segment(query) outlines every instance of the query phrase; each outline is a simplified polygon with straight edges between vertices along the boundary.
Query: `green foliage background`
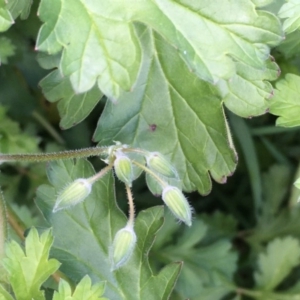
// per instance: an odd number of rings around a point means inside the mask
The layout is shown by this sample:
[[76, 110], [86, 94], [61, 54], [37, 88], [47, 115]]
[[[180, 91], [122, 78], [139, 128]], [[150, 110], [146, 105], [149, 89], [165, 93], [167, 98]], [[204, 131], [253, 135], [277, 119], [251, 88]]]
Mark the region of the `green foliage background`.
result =
[[[110, 174], [94, 185], [93, 191], [86, 201], [72, 209], [53, 214], [52, 210], [58, 190], [76, 178], [90, 176], [105, 165], [99, 158], [57, 161], [48, 164], [6, 163], [1, 165], [0, 183], [7, 205], [9, 221], [6, 255], [0, 267], [0, 299], [143, 299], [187, 299], [198, 300], [245, 299], [300, 300], [300, 214], [298, 202], [300, 191], [292, 184], [299, 178], [300, 72], [299, 52], [300, 0], [243, 0], [229, 1], [183, 0], [79, 1], [48, 0], [34, 1], [0, 0], [0, 153], [40, 153], [112, 144], [116, 141], [163, 154], [176, 166], [188, 199], [194, 210], [193, 226], [189, 229], [177, 223], [162, 205], [162, 200], [149, 192], [143, 175], [133, 185], [137, 215], [135, 228], [138, 238], [137, 246], [128, 264], [113, 273], [110, 267], [110, 247], [115, 233], [126, 224], [127, 205], [124, 187]], [[55, 276], [46, 279], [59, 268], [62, 279], [58, 285]], [[0, 256], [4, 255], [4, 239], [0, 236]], [[35, 275], [31, 275], [29, 265], [37, 267]], [[23, 230], [27, 236], [24, 250], [22, 239]]]

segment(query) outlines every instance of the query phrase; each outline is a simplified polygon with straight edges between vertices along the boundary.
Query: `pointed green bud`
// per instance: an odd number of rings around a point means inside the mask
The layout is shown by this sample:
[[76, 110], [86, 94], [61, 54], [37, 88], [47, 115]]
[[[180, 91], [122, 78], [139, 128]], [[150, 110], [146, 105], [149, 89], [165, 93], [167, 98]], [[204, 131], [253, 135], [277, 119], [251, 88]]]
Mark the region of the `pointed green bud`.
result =
[[166, 158], [158, 152], [151, 152], [150, 154], [146, 156], [147, 164], [148, 167], [154, 171], [155, 171], [167, 177], [173, 177], [177, 178], [178, 176], [177, 172], [176, 170]]
[[171, 211], [175, 216], [177, 218], [182, 221], [190, 227], [192, 223], [191, 218], [192, 213], [191, 208], [187, 200], [183, 194], [181, 190], [176, 187], [172, 186], [168, 186], [163, 189], [162, 198], [165, 203]]
[[54, 213], [60, 210], [69, 208], [81, 202], [86, 199], [91, 192], [92, 188], [92, 184], [90, 183], [88, 179], [86, 179], [80, 178], [71, 183], [61, 190], [61, 191], [58, 195], [53, 211]]
[[136, 235], [133, 229], [133, 225], [127, 224], [127, 226], [118, 231], [114, 239], [112, 247], [112, 270], [116, 270], [122, 266], [128, 261], [132, 254], [133, 253], [136, 242]]
[[133, 169], [131, 160], [121, 152], [117, 152], [119, 153], [116, 153], [116, 158], [114, 162], [114, 167], [115, 173], [119, 180], [120, 180], [129, 186], [131, 186], [133, 179]]

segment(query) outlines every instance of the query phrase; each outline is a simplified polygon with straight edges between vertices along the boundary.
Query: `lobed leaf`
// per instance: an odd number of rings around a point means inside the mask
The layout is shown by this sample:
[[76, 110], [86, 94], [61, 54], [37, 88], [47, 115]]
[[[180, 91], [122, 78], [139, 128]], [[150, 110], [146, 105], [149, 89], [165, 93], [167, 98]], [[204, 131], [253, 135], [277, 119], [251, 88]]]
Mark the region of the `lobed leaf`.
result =
[[3, 260], [3, 264], [8, 274], [8, 278], [17, 299], [33, 299], [40, 300], [44, 299], [44, 292], [40, 290], [41, 285], [46, 281], [48, 277], [58, 269], [60, 264], [57, 260], [53, 259], [48, 260], [50, 249], [53, 242], [53, 238], [51, 230], [47, 230], [39, 237], [36, 229], [32, 228], [25, 241], [25, 253], [19, 245], [14, 241], [12, 241], [6, 245], [6, 256]]
[[282, 210], [278, 215], [277, 213], [276, 218], [269, 219], [265, 222], [260, 222], [253, 231], [253, 234], [247, 238], [247, 241], [255, 247], [267, 242], [271, 241], [277, 237], [281, 237], [283, 238], [288, 235], [298, 238], [300, 237], [300, 209], [295, 209], [291, 211], [289, 210]]
[[291, 169], [285, 165], [274, 165], [269, 168], [268, 172], [263, 174], [263, 190], [264, 200], [262, 204], [261, 211], [261, 215], [258, 222], [263, 222], [267, 223], [273, 220], [276, 216], [281, 206], [285, 196], [288, 192], [290, 183], [291, 175]]
[[300, 24], [300, 1], [298, 0], [287, 0], [287, 4], [286, 2], [281, 8], [278, 13], [278, 16], [281, 18], [286, 19], [283, 24], [283, 28], [285, 32], [289, 33], [293, 32], [299, 28]]
[[[194, 220], [192, 228], [185, 228], [179, 237], [172, 236], [178, 226], [171, 219], [167, 218], [162, 230], [158, 234], [158, 245], [154, 245], [155, 250], [154, 255], [155, 259], [166, 263], [170, 261], [184, 260], [184, 265], [175, 289], [181, 299], [220, 299], [234, 289], [232, 282], [234, 273], [237, 267], [237, 254], [232, 251], [232, 246], [228, 238], [211, 239], [209, 236], [218, 223], [221, 219], [225, 220], [225, 216], [219, 214], [214, 217], [212, 224], [204, 222], [200, 219]], [[152, 262], [158, 264], [153, 258]], [[225, 222], [229, 222], [228, 218]]]
[[94, 141], [99, 141], [101, 145], [111, 144], [114, 140], [152, 151], [158, 151], [166, 155], [175, 166], [183, 183], [184, 189], [189, 192], [196, 189], [203, 194], [207, 194], [211, 189], [211, 183], [209, 174], [218, 182], [224, 183], [227, 177], [234, 171], [236, 163], [236, 155], [228, 133], [228, 129], [218, 92], [213, 86], [198, 79], [196, 75], [190, 71], [179, 57], [176, 50], [165, 42], [159, 35], [141, 25], [138, 29], [143, 45], [144, 59], [138, 82], [133, 92], [123, 94], [116, 105], [108, 101], [100, 119], [94, 137]]
[[20, 14], [21, 19], [26, 19], [28, 16], [29, 15], [31, 6], [33, 2], [33, 0], [8, 0], [8, 2], [7, 6], [13, 18], [16, 19]]
[[50, 2], [46, 0], [42, 0], [40, 5], [38, 14], [45, 23], [41, 28], [38, 36], [37, 45], [38, 50], [47, 52], [53, 54], [63, 49], [63, 52], [60, 64], [60, 71], [65, 76], [69, 76], [74, 90], [78, 93], [82, 93], [88, 91], [97, 83], [101, 91], [109, 97], [115, 99], [119, 97], [121, 90], [130, 90], [135, 82], [140, 63], [140, 50], [138, 41], [132, 24], [119, 21], [110, 17], [108, 18], [103, 17], [102, 6], [97, 2], [87, 1], [83, 3], [77, 0], [73, 1], [67, 1], [55, 0]]
[[300, 31], [298, 30], [293, 32], [292, 33], [287, 35], [286, 38], [276, 49], [282, 53], [288, 59], [295, 56], [299, 54], [300, 50]]
[[274, 46], [281, 42], [283, 37], [279, 21], [274, 15], [264, 11], [256, 11], [253, 3], [247, 0], [230, 2], [219, 0], [212, 2], [208, 0], [202, 1], [194, 1], [182, 0], [178, 1], [164, 0], [156, 0], [155, 3], [150, 5], [149, 1], [137, 1], [140, 5], [134, 15], [137, 20], [150, 26], [163, 36], [168, 42], [176, 47], [181, 57], [194, 72], [202, 79], [215, 83], [221, 78], [228, 79], [232, 77], [235, 73], [235, 61], [239, 61], [251, 67], [262, 68], [265, 60], [269, 54], [269, 46]]
[[292, 269], [299, 264], [300, 260], [300, 245], [297, 239], [290, 237], [283, 238], [278, 238], [268, 244], [266, 252], [259, 255], [258, 263], [259, 265], [259, 271], [255, 273], [255, 279], [257, 287], [266, 291], [271, 291], [290, 273]]
[[270, 108], [270, 112], [275, 115], [280, 116], [276, 121], [276, 125], [286, 127], [290, 127], [299, 126], [300, 124], [299, 113], [300, 115], [300, 100], [299, 96], [300, 88], [300, 77], [296, 75], [292, 74], [287, 74], [285, 78], [281, 80], [276, 83], [276, 88], [274, 96]]
[[67, 282], [62, 279], [60, 280], [58, 289], [57, 293], [55, 290], [53, 297], [53, 300], [67, 300], [65, 299], [72, 300], [108, 300], [108, 299], [101, 297], [99, 297], [103, 295], [105, 288], [105, 284], [104, 282], [100, 282], [96, 284], [92, 285], [91, 280], [87, 274], [77, 285], [74, 292], [72, 290], [70, 286]]
[[0, 32], [3, 32], [7, 30], [14, 22], [14, 20], [7, 6], [7, 4], [5, 0], [0, 0]]
[[236, 114], [242, 117], [249, 118], [263, 114], [267, 112], [271, 103], [270, 99], [273, 95], [273, 88], [269, 81], [277, 79], [280, 74], [280, 70], [277, 64], [273, 60], [271, 57], [265, 63], [264, 67], [260, 69], [253, 68], [242, 63], [236, 63], [236, 73], [229, 81], [220, 81], [218, 85], [223, 102], [227, 108]]
[[[256, 10], [252, 1], [248, 0], [227, 2], [222, 0], [212, 1], [191, 1], [183, 0], [179, 1], [161, 0], [152, 1], [148, 0], [121, 1], [111, 0], [99, 4], [89, 0], [83, 4], [78, 0], [70, 2], [55, 0], [50, 2], [43, 0], [40, 6], [39, 13], [41, 20], [45, 23], [40, 31], [37, 43], [37, 49], [51, 53], [55, 53], [63, 49], [63, 54], [60, 66], [61, 72], [65, 75], [69, 75], [74, 89], [79, 92], [84, 92], [93, 87], [96, 81], [104, 94], [114, 99], [119, 97], [121, 89], [130, 90], [135, 82], [140, 65], [140, 52], [138, 42], [133, 27], [133, 22], [137, 21], [146, 25], [158, 32], [169, 43], [176, 48], [181, 58], [187, 65], [201, 79], [215, 83], [220, 79], [230, 79], [236, 72], [236, 62], [240, 62], [250, 67], [260, 70], [264, 68], [264, 61], [269, 57], [269, 47], [279, 44], [283, 37], [279, 21], [273, 14], [260, 10]], [[80, 21], [76, 16], [80, 13]], [[230, 13], [235, 10], [235, 14]]]
[[68, 210], [60, 211], [54, 214], [52, 212], [57, 193], [63, 186], [77, 178], [86, 178], [94, 175], [94, 171], [90, 163], [85, 160], [73, 161], [55, 161], [48, 166], [47, 173], [52, 186], [46, 185], [41, 186], [37, 192], [37, 204], [53, 228], [55, 239], [51, 254], [62, 262], [61, 270], [69, 277], [77, 283], [81, 278], [82, 274], [88, 274], [94, 282], [107, 281], [105, 293], [106, 297], [116, 300], [127, 299], [136, 300], [143, 299], [147, 300], [168, 299], [179, 273], [181, 264], [175, 263], [164, 268], [158, 275], [154, 275], [149, 266], [147, 255], [153, 242], [154, 235], [162, 224], [163, 211], [162, 207], [155, 207], [140, 213], [135, 224], [135, 229], [137, 236], [137, 244], [133, 254], [125, 266], [114, 272], [111, 271], [110, 246], [117, 231], [125, 226], [126, 219], [117, 206], [115, 200], [115, 196], [113, 188], [114, 183], [111, 174], [107, 175], [93, 185], [92, 192], [85, 201]]
[[40, 83], [40, 85], [46, 98], [51, 102], [59, 101], [58, 106], [57, 105], [61, 118], [60, 125], [63, 129], [67, 129], [77, 124], [86, 118], [103, 96], [99, 89], [96, 86], [87, 92], [79, 94], [75, 93], [71, 85], [70, 78], [68, 77], [63, 77], [57, 69], [45, 77]]

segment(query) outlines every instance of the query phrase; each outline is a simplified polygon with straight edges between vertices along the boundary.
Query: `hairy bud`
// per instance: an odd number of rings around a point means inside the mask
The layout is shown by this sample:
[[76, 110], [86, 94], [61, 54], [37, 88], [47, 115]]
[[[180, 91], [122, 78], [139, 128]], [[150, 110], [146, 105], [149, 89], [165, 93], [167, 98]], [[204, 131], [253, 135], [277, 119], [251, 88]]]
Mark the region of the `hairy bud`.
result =
[[172, 186], [168, 186], [163, 189], [162, 198], [165, 203], [171, 211], [175, 216], [177, 218], [182, 221], [189, 226], [191, 226], [192, 222], [191, 221], [191, 216], [192, 214], [191, 209], [187, 200], [181, 191], [181, 190], [176, 187]]
[[176, 170], [166, 158], [158, 152], [151, 152], [150, 154], [146, 156], [147, 164], [149, 168], [167, 177], [176, 178], [178, 177]]
[[112, 269], [115, 270], [119, 268], [125, 264], [129, 259], [133, 252], [136, 242], [136, 235], [133, 229], [132, 225], [127, 225], [127, 226], [118, 231], [114, 239], [112, 247]]
[[92, 186], [92, 184], [86, 179], [81, 178], [76, 180], [68, 185], [63, 189], [61, 191], [58, 195], [53, 211], [54, 213], [60, 210], [68, 208], [73, 206], [81, 202], [86, 199], [91, 192]]
[[131, 160], [126, 156], [122, 154], [117, 154], [117, 157], [114, 163], [114, 165], [115, 173], [119, 180], [120, 180], [129, 186], [131, 186], [133, 179], [133, 169]]

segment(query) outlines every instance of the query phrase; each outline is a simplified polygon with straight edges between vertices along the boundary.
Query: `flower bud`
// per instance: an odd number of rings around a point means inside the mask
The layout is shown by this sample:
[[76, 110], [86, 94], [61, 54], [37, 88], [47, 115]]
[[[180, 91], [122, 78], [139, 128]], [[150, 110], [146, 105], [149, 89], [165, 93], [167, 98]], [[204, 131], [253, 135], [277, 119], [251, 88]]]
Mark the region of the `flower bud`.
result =
[[175, 216], [177, 218], [185, 223], [189, 226], [191, 226], [191, 216], [192, 212], [187, 200], [179, 188], [172, 186], [168, 186], [163, 189], [162, 198], [165, 203], [171, 211]]
[[126, 156], [122, 154], [117, 154], [117, 157], [114, 163], [114, 167], [116, 176], [123, 182], [129, 186], [131, 186], [133, 179], [133, 169], [131, 160]]
[[153, 152], [146, 156], [146, 158], [148, 167], [154, 171], [155, 171], [167, 177], [173, 177], [177, 178], [178, 177], [176, 169], [171, 165], [171, 164], [164, 156], [157, 152]]
[[68, 208], [77, 204], [86, 199], [91, 192], [92, 186], [92, 185], [87, 179], [81, 178], [76, 180], [68, 185], [59, 193], [54, 207], [53, 210], [54, 213], [60, 210]]
[[136, 235], [131, 225], [127, 225], [127, 226], [118, 231], [114, 239], [112, 247], [112, 269], [115, 270], [119, 268], [125, 264], [129, 259], [133, 252], [135, 246], [136, 240]]

